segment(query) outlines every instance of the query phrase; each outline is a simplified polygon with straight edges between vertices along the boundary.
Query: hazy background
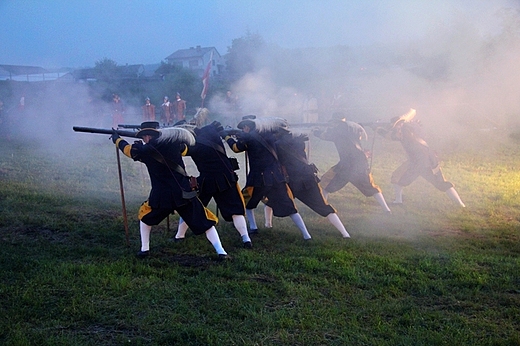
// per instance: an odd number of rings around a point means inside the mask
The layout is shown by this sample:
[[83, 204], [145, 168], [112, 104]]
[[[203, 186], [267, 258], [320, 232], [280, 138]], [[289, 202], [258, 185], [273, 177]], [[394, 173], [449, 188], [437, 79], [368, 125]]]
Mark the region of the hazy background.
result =
[[481, 36], [492, 35], [498, 31], [502, 20], [495, 13], [502, 8], [511, 7], [518, 8], [518, 1], [422, 0], [330, 0], [316, 1], [310, 0], [256, 1], [223, 0], [193, 1], [185, 0], [163, 1], [144, 0], [78, 1], [1, 0], [0, 5], [0, 43], [2, 47], [0, 58], [1, 64], [30, 65], [48, 67], [80, 67], [93, 66], [95, 61], [107, 57], [121, 64], [149, 64], [159, 62], [178, 49], [199, 45], [216, 47], [221, 54], [225, 53], [232, 40], [243, 35], [248, 30], [261, 35], [265, 40], [286, 48], [325, 47], [340, 45], [358, 46], [379, 43], [389, 44], [400, 43], [426, 38], [433, 39], [436, 32], [442, 32], [459, 22], [471, 22]]
[[[471, 147], [481, 134], [501, 139], [518, 125], [520, 105], [520, 5], [518, 1], [332, 1], [265, 1], [261, 2], [227, 1], [85, 1], [0, 1], [0, 64], [29, 65], [47, 67], [92, 67], [95, 62], [106, 57], [121, 65], [157, 63], [178, 49], [196, 46], [215, 46], [223, 56], [233, 40], [249, 32], [261, 35], [270, 50], [257, 52], [259, 71], [246, 75], [230, 87], [240, 98], [243, 114], [280, 115], [299, 123], [303, 99], [310, 90], [316, 95], [323, 111], [321, 121], [327, 121], [330, 114], [329, 104], [334, 96], [340, 95], [349, 120], [358, 121], [388, 120], [414, 107], [433, 143], [441, 149]], [[106, 114], [108, 105], [92, 98], [84, 84], [72, 84], [66, 87], [50, 83], [37, 93], [37, 103], [28, 99], [25, 115], [14, 122], [15, 134], [42, 141], [42, 147], [72, 148], [70, 143], [97, 136], [73, 133], [72, 125], [100, 127], [110, 126], [105, 117], [101, 122], [96, 114]], [[266, 63], [274, 47], [296, 71], [303, 71], [300, 85], [286, 85], [282, 73]], [[211, 110], [221, 107], [223, 95], [216, 95], [206, 103]], [[330, 52], [344, 48], [348, 53], [349, 60], [336, 59]], [[22, 88], [12, 95], [17, 98], [26, 92]], [[140, 119], [127, 119], [129, 123], [138, 123]], [[127, 112], [138, 114], [139, 108]]]

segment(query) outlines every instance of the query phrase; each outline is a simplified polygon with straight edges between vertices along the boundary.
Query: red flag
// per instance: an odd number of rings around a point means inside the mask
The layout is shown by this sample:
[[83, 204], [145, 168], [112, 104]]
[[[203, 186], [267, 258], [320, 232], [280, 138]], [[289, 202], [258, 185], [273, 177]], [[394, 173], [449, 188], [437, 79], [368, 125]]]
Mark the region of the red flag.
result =
[[203, 88], [201, 94], [201, 98], [204, 100], [206, 96], [209, 84], [209, 80], [211, 67], [213, 55], [213, 50], [211, 53], [211, 56], [203, 75], [202, 80]]

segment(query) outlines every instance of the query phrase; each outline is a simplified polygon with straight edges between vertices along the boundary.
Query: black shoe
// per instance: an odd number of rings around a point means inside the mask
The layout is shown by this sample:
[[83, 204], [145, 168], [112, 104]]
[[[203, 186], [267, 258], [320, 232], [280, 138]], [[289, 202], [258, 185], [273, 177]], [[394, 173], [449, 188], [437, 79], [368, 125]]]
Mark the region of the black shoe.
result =
[[248, 234], [257, 234], [259, 233], [258, 229], [250, 229], [248, 232]]
[[186, 238], [174, 238], [174, 242], [177, 243], [183, 242], [185, 239]]
[[136, 256], [141, 259], [144, 258], [145, 258], [149, 256], [149, 252], [148, 250], [146, 251], [139, 251]]
[[218, 261], [228, 261], [232, 259], [231, 256], [230, 256], [226, 254], [219, 254], [218, 257]]
[[250, 241], [245, 242], [243, 243], [243, 247], [247, 249], [252, 249], [252, 242]]

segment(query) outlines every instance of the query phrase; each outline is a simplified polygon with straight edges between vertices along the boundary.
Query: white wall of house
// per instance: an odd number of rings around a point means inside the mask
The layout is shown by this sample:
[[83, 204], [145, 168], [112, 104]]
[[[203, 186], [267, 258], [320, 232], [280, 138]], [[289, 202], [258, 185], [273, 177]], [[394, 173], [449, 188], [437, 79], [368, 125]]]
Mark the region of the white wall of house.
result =
[[192, 57], [188, 57], [183, 59], [167, 59], [168, 63], [190, 69], [196, 71], [201, 77], [209, 61], [212, 60], [210, 73], [213, 76], [220, 74], [224, 63], [223, 59], [215, 48], [212, 48], [211, 50], [203, 54], [198, 56], [194, 54]]

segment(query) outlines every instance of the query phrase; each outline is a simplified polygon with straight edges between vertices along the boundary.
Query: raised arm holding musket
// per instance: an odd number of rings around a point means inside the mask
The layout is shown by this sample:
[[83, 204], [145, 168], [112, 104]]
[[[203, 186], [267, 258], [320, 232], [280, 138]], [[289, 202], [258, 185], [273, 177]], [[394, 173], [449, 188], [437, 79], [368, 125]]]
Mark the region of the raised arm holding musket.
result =
[[73, 126], [73, 130], [77, 132], [81, 132], [99, 134], [112, 134], [115, 132], [114, 131], [120, 136], [128, 137], [137, 138], [137, 131], [133, 131], [109, 129], [93, 128], [87, 127]]
[[407, 155], [408, 159], [395, 170], [391, 177], [391, 181], [394, 187], [395, 195], [394, 204], [403, 204], [402, 196], [404, 187], [408, 186], [420, 176], [421, 176], [439, 190], [445, 192], [452, 201], [461, 207], [465, 207], [453, 184], [445, 179], [441, 169], [439, 161], [436, 155], [423, 138], [421, 131], [419, 122], [415, 119], [416, 110], [412, 108], [409, 112], [399, 117], [395, 117], [391, 119], [391, 126], [386, 128], [379, 128], [378, 133], [384, 137], [401, 143]]
[[148, 256], [151, 229], [153, 225], [157, 225], [169, 215], [176, 211], [189, 226], [195, 235], [204, 234], [214, 247], [220, 259], [229, 258], [222, 246], [217, 232], [214, 226], [217, 222], [217, 217], [206, 208], [192, 190], [189, 179], [185, 171], [182, 155], [187, 149], [188, 145], [193, 145], [195, 141], [193, 136], [187, 129], [177, 128], [159, 129], [159, 122], [144, 122], [135, 136], [143, 140], [130, 144], [119, 136], [118, 131], [114, 130], [112, 136], [112, 142], [127, 156], [146, 165], [149, 174], [152, 187], [148, 198], [140, 207], [138, 215], [140, 222], [141, 249], [137, 255], [141, 258]]

